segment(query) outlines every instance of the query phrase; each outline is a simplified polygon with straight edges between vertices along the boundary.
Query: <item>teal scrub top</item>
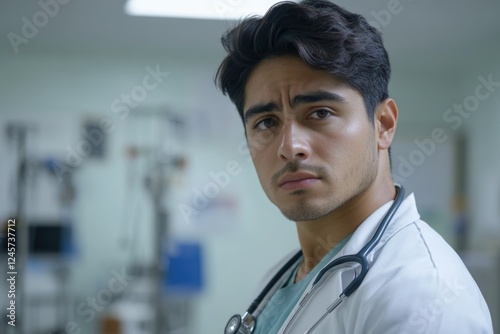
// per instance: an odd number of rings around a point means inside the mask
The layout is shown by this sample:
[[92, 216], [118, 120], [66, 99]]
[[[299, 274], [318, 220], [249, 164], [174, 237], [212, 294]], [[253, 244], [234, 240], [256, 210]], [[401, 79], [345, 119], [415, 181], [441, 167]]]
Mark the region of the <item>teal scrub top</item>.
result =
[[316, 275], [329, 261], [333, 259], [349, 240], [351, 236], [351, 234], [334, 247], [313, 269], [307, 276], [297, 283], [294, 282], [297, 271], [302, 261], [298, 263], [282, 287], [273, 295], [257, 318], [254, 334], [262, 334], [277, 333], [284, 323], [290, 313], [297, 303], [311, 281]]

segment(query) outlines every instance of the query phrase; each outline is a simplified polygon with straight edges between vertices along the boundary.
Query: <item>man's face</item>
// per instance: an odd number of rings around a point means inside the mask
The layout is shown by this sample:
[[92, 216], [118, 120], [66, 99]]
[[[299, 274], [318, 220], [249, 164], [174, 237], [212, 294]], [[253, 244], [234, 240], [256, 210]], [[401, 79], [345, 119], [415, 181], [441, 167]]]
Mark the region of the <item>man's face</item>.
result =
[[378, 170], [378, 151], [373, 124], [369, 121], [363, 99], [359, 92], [326, 72], [313, 69], [298, 58], [285, 56], [264, 60], [254, 69], [245, 86], [244, 118], [250, 152], [261, 184], [266, 194], [288, 219], [295, 221], [305, 221], [319, 219], [334, 211], [369, 187], [376, 177]]

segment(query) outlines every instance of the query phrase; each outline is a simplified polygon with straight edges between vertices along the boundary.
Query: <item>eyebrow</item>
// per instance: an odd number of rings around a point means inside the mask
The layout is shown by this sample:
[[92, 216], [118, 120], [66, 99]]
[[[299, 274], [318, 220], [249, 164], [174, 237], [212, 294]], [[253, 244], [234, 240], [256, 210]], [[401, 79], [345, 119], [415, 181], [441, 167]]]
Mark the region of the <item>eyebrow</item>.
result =
[[274, 103], [269, 103], [265, 104], [262, 104], [256, 105], [248, 109], [244, 116], [245, 124], [247, 123], [249, 119], [259, 114], [278, 110], [278, 106]]
[[[323, 101], [338, 102], [343, 103], [347, 100], [338, 94], [322, 90], [318, 90], [304, 94], [298, 95], [294, 97], [291, 103], [291, 106], [294, 107], [298, 105], [318, 102]], [[279, 109], [276, 103], [260, 104], [253, 106], [246, 111], [244, 118], [246, 124], [249, 119], [261, 113], [275, 111]]]
[[297, 105], [317, 102], [322, 101], [339, 102], [343, 103], [347, 100], [345, 98], [335, 93], [330, 92], [321, 90], [295, 96], [292, 102], [292, 107]]

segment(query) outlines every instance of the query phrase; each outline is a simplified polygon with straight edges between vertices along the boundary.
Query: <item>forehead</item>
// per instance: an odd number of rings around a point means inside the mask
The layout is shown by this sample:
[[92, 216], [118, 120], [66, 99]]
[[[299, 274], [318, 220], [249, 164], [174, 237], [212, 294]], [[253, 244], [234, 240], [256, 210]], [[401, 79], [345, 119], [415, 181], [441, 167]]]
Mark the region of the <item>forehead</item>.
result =
[[288, 56], [283, 56], [264, 60], [256, 66], [249, 76], [245, 86], [245, 96], [244, 111], [252, 104], [269, 102], [281, 99], [286, 96], [291, 99], [296, 95], [306, 92], [319, 90], [334, 91], [339, 94], [348, 95], [358, 93], [343, 81], [322, 70], [314, 69], [298, 57]]

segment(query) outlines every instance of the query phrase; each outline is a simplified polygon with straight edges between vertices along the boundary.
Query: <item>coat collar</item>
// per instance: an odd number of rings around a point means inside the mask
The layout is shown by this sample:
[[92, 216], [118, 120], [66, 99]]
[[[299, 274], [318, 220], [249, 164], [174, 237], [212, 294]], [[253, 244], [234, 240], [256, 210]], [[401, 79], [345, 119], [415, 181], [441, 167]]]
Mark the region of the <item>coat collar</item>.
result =
[[[340, 256], [357, 253], [360, 249], [364, 247], [371, 238], [385, 215], [394, 201], [392, 200], [382, 206], [369, 216], [356, 230], [349, 241], [339, 253], [337, 257]], [[420, 216], [417, 210], [414, 195], [412, 192], [408, 197], [405, 198], [398, 209], [390, 222], [379, 243], [381, 246], [400, 229], [412, 223], [420, 218]]]
[[[293, 322], [294, 329], [289, 333], [302, 333], [308, 329], [313, 324], [308, 321], [303, 321], [303, 319], [318, 319], [317, 309], [327, 309], [332, 302], [331, 295], [338, 296], [345, 287], [342, 282], [342, 270], [333, 272], [329, 279], [329, 293], [318, 293], [314, 296], [316, 308], [308, 307], [301, 309], [299, 302], [294, 308], [289, 315], [278, 333], [282, 334], [295, 313], [297, 313], [297, 319]], [[360, 251], [372, 237], [384, 216], [394, 201], [389, 201], [378, 209], [372, 214], [358, 227], [342, 250], [331, 260], [333, 261], [341, 256], [354, 254]], [[397, 231], [419, 219], [420, 217], [417, 211], [415, 202], [414, 195], [410, 194], [401, 204], [389, 224], [376, 248], [368, 254], [368, 261], [372, 263], [374, 254], [376, 249], [383, 246]], [[314, 279], [309, 284], [301, 298], [310, 293]]]

